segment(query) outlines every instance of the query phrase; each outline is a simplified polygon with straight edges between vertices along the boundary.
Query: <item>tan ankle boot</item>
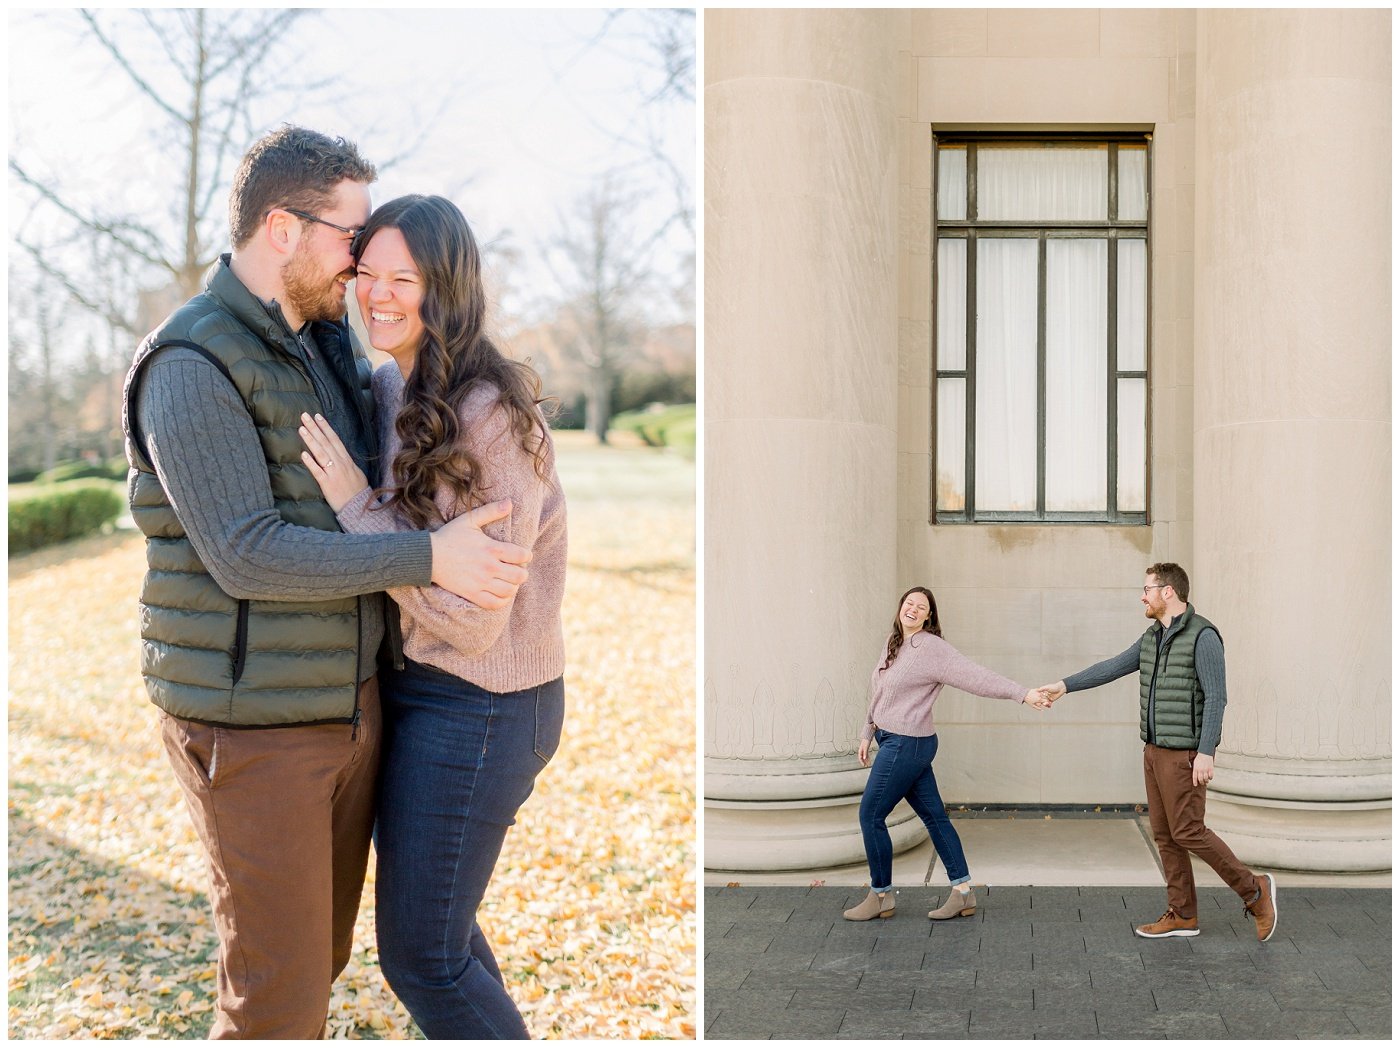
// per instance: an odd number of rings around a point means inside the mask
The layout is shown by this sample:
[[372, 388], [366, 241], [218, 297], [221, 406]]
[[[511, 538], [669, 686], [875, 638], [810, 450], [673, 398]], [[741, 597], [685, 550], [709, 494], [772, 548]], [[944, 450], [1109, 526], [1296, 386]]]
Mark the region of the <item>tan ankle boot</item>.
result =
[[942, 920], [960, 916], [973, 916], [976, 911], [976, 901], [975, 894], [969, 886], [965, 892], [958, 887], [951, 888], [948, 896], [940, 907], [928, 913], [929, 918], [935, 920]]
[[895, 906], [891, 892], [879, 894], [871, 890], [864, 901], [855, 907], [844, 911], [843, 915], [847, 920], [858, 921], [866, 921], [877, 917], [882, 918], [890, 918], [894, 916]]

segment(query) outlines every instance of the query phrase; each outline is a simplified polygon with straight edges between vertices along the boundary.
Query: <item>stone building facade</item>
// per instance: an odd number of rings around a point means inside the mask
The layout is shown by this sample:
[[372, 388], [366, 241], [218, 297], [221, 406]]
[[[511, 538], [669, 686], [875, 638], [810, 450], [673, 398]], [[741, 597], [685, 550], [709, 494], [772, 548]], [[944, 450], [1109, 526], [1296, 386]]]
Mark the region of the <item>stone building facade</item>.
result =
[[[919, 582], [935, 591], [947, 639], [971, 657], [1029, 686], [1054, 680], [1126, 648], [1145, 626], [1138, 600], [1145, 566], [1175, 560], [1192, 574], [1191, 601], [1222, 629], [1230, 697], [1210, 800], [1211, 823], [1248, 863], [1313, 871], [1390, 868], [1391, 561], [1390, 556], [1390, 12], [1382, 10], [711, 10], [705, 20], [705, 864], [712, 869], [801, 870], [861, 860], [856, 811], [865, 775], [854, 754], [869, 678], [902, 591]], [[1107, 520], [943, 518], [935, 491], [942, 382], [951, 377], [938, 348], [939, 236], [968, 234], [937, 212], [935, 155], [941, 143], [1025, 146], [1062, 143], [1148, 150], [1147, 224], [1104, 231], [1103, 242], [1146, 241], [1145, 418], [1108, 434], [1113, 452], [1145, 472], [1146, 512]], [[1047, 714], [945, 690], [937, 709], [939, 782], [949, 803], [1128, 804], [1144, 801], [1135, 678], [1065, 699]], [[898, 848], [922, 839], [923, 829], [903, 806], [890, 823]]]

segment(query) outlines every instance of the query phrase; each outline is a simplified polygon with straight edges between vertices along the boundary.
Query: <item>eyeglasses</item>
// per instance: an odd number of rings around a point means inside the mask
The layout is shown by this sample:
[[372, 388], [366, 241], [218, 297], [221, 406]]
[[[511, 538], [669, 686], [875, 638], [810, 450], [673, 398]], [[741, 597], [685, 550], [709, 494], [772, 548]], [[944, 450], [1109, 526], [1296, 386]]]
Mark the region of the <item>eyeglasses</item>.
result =
[[1165, 588], [1170, 584], [1158, 584], [1160, 585], [1143, 586], [1143, 594], [1146, 595], [1149, 590], [1154, 589], [1160, 589]]
[[304, 220], [325, 225], [349, 236], [349, 248], [353, 254], [360, 239], [364, 232], [364, 228], [348, 228], [326, 220], [317, 216], [293, 208], [283, 208], [281, 209]]

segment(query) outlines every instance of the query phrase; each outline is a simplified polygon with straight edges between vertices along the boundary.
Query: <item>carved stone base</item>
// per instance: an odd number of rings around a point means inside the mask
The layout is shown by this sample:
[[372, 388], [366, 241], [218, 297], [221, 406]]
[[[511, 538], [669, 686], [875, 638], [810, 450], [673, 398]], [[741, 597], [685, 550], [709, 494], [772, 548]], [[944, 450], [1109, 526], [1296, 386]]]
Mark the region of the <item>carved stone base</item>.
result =
[[[865, 853], [858, 817], [860, 800], [858, 796], [823, 800], [762, 802], [741, 802], [707, 799], [705, 803], [705, 867], [710, 870], [763, 872], [817, 870], [864, 862]], [[927, 839], [926, 829], [908, 806], [902, 801], [886, 820], [896, 855]]]
[[1213, 790], [1208, 794], [1207, 825], [1220, 835], [1245, 865], [1304, 871], [1348, 873], [1391, 870], [1391, 801], [1320, 802], [1286, 801], [1221, 794]]

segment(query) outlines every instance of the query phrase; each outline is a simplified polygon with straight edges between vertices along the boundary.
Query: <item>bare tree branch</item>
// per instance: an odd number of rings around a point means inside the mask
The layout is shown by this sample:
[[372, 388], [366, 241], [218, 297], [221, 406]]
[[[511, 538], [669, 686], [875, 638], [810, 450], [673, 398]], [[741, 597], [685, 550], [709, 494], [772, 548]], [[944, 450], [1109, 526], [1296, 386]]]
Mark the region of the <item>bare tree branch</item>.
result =
[[134, 68], [120, 49], [103, 31], [92, 12], [80, 9], [80, 16], [86, 21], [94, 36], [109, 54], [127, 74], [136, 87], [156, 104], [176, 122], [187, 123], [187, 118], [161, 97]]
[[635, 209], [636, 197], [613, 178], [606, 178], [581, 197], [573, 216], [560, 215], [560, 229], [544, 259], [559, 284], [564, 304], [556, 331], [576, 359], [590, 372], [586, 394], [586, 428], [605, 444], [613, 384], [626, 355], [634, 343], [638, 302], [648, 282], [656, 234], [638, 241], [627, 221]]
[[141, 10], [140, 14], [147, 27], [160, 44], [167, 57], [175, 68], [183, 68], [187, 57], [177, 51], [171, 38], [150, 10]]
[[92, 232], [111, 238], [132, 254], [151, 265], [161, 268], [172, 274], [176, 272], [173, 266], [162, 257], [132, 240], [129, 234], [138, 233], [151, 244], [158, 245], [160, 240], [154, 232], [129, 221], [109, 222], [83, 215], [63, 200], [51, 189], [29, 175], [14, 158], [9, 160], [9, 168], [16, 177], [70, 217]]
[[134, 319], [116, 310], [113, 303], [101, 300], [89, 294], [66, 273], [51, 264], [45, 254], [37, 246], [22, 240], [15, 240], [16, 244], [26, 252], [44, 275], [57, 282], [73, 301], [85, 309], [104, 318], [134, 337], [141, 337]]

